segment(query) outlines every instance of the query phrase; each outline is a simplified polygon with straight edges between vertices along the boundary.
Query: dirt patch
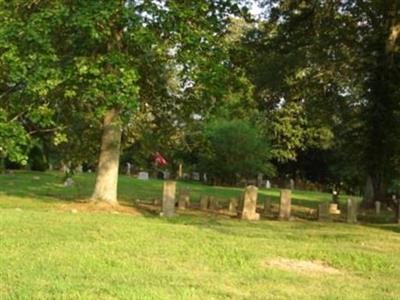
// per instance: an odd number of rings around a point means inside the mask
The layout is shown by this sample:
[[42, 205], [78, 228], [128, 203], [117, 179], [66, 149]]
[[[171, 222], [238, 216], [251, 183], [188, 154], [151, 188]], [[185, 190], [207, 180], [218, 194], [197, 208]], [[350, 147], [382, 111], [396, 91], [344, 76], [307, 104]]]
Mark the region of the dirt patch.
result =
[[82, 202], [76, 202], [69, 204], [61, 204], [60, 209], [64, 211], [69, 211], [73, 213], [86, 212], [86, 213], [95, 212], [103, 212], [115, 214], [128, 214], [136, 216], [144, 215], [139, 210], [134, 207], [130, 206], [118, 205], [110, 205], [106, 203], [81, 201]]
[[326, 263], [321, 261], [309, 261], [290, 259], [281, 258], [277, 259], [269, 260], [266, 263], [267, 267], [280, 268], [278, 269], [306, 274], [317, 274], [315, 273], [322, 274], [322, 273], [329, 274], [341, 274], [340, 270], [337, 269], [330, 266]]

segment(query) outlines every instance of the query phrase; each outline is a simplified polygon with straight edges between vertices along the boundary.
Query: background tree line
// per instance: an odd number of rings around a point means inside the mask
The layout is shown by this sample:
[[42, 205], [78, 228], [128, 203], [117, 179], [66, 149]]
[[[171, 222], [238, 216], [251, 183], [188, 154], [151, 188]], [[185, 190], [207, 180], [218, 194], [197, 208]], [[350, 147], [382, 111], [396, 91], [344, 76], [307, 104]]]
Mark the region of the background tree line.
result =
[[263, 15], [256, 17], [250, 15], [247, 1], [62, 1], [2, 1], [0, 5], [0, 156], [1, 162], [27, 164], [44, 170], [49, 162], [69, 163], [73, 166], [84, 163], [97, 169], [97, 179], [92, 200], [115, 203], [119, 162], [133, 162], [139, 168], [151, 168], [154, 153], [159, 152], [165, 155], [173, 172], [180, 163], [194, 170], [206, 172], [220, 183], [232, 184], [243, 178], [255, 178], [259, 172], [272, 177], [290, 177], [341, 187], [351, 192], [363, 191], [367, 182], [372, 193], [365, 199], [367, 205], [375, 199], [384, 199], [390, 191], [397, 191], [400, 146], [399, 89], [399, 1], [280, 0], [258, 1]]

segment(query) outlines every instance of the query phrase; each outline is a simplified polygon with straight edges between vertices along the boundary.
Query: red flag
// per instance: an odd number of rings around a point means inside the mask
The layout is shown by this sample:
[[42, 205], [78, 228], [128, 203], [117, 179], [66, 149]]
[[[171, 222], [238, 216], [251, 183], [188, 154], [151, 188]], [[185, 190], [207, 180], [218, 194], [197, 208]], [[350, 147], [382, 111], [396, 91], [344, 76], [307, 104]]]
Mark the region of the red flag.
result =
[[155, 161], [156, 165], [161, 166], [167, 165], [167, 162], [163, 156], [158, 152], [157, 152], [155, 156]]

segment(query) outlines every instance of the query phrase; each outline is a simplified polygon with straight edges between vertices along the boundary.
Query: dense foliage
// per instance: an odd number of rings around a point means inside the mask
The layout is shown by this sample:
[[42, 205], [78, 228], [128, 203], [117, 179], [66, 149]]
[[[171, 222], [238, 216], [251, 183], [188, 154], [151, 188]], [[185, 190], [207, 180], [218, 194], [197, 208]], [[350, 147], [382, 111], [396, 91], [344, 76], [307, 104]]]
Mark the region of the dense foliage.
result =
[[[252, 178], [260, 172], [270, 175], [272, 162], [279, 176], [316, 181], [328, 185], [341, 185], [353, 192], [362, 192], [365, 181], [372, 183], [375, 198], [385, 198], [399, 176], [400, 158], [400, 135], [399, 42], [400, 28], [398, 0], [345, 1], [259, 0], [261, 14], [253, 19], [248, 12], [249, 1], [220, 0], [182, 1], [38, 1], [0, 0], [0, 160], [14, 161], [42, 169], [49, 163], [68, 164], [73, 167], [83, 163], [95, 168], [100, 153], [98, 169], [106, 177], [114, 176], [119, 162], [119, 153], [123, 153], [123, 162], [133, 162], [137, 168], [150, 168], [153, 154], [158, 151], [168, 158], [170, 170], [175, 172], [178, 164], [183, 163], [187, 170], [204, 171], [232, 184], [241, 177]], [[227, 157], [243, 157], [244, 153], [251, 154], [251, 159], [235, 159], [227, 164]], [[113, 176], [104, 166], [107, 159], [113, 160]], [[114, 152], [107, 152], [111, 144]]]
[[273, 175], [273, 167], [268, 163], [271, 153], [269, 145], [259, 133], [256, 128], [245, 122], [238, 120], [232, 121], [215, 121], [205, 127], [204, 134], [205, 141], [200, 156], [200, 167], [207, 175], [212, 180], [224, 183], [235, 184], [239, 179], [254, 178], [260, 173]]

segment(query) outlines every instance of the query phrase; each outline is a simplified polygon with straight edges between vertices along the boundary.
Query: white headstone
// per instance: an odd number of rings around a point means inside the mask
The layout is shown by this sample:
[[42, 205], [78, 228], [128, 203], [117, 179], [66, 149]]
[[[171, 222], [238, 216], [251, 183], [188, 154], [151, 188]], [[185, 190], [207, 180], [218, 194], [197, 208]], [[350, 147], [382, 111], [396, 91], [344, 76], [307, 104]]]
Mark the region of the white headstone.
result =
[[62, 172], [65, 173], [69, 173], [70, 171], [70, 169], [67, 165], [63, 164], [62, 167]]
[[295, 189], [295, 181], [292, 179], [290, 179], [290, 189], [293, 190]]
[[379, 201], [375, 201], [375, 210], [377, 215], [379, 215], [381, 210], [381, 202]]
[[74, 183], [73, 179], [70, 177], [69, 177], [65, 180], [64, 185], [66, 187], [71, 187]]
[[267, 188], [265, 189], [270, 189], [271, 188], [271, 184], [269, 180], [267, 180], [266, 183], [265, 187]]
[[167, 180], [170, 179], [170, 175], [169, 171], [163, 171], [163, 179]]
[[127, 162], [126, 165], [126, 174], [127, 176], [131, 176], [131, 170], [132, 166], [131, 163]]
[[149, 178], [149, 176], [148, 172], [139, 172], [138, 177], [139, 180], [148, 180]]
[[193, 180], [198, 181], [200, 180], [200, 174], [197, 172], [193, 172], [192, 175]]

